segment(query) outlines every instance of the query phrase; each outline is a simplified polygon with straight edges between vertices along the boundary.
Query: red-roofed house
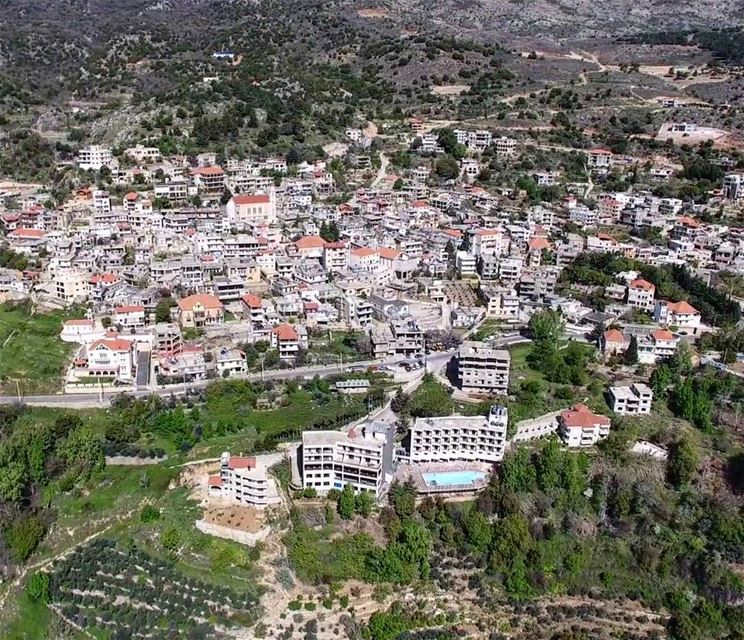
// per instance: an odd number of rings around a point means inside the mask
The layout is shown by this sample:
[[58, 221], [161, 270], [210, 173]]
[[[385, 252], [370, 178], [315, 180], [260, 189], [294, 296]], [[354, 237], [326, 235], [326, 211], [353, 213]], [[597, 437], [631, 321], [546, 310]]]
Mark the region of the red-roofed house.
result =
[[274, 224], [277, 220], [276, 213], [275, 199], [273, 193], [238, 194], [234, 195], [228, 202], [225, 209], [228, 220], [232, 223], [238, 223], [246, 225]]
[[224, 306], [217, 297], [211, 294], [202, 293], [189, 296], [178, 301], [179, 315], [179, 322], [183, 328], [194, 328], [201, 327], [212, 324], [221, 324], [224, 320]]
[[561, 413], [558, 419], [559, 427], [558, 432], [568, 447], [590, 447], [608, 435], [611, 423], [608, 417], [593, 413], [589, 408], [582, 404], [578, 404], [573, 407]]
[[113, 320], [114, 325], [122, 329], [135, 329], [145, 327], [145, 307], [142, 305], [124, 305], [115, 308]]
[[97, 339], [87, 346], [82, 348], [74, 359], [71, 374], [67, 379], [74, 381], [84, 378], [105, 378], [127, 382], [132, 382], [134, 378], [136, 351], [136, 342], [115, 337]]
[[478, 229], [473, 233], [472, 240], [472, 254], [477, 257], [487, 254], [500, 255], [504, 253], [508, 242], [503, 233], [500, 229]]
[[263, 463], [255, 458], [247, 458], [231, 456], [227, 451], [221, 455], [220, 474], [208, 476], [208, 484], [210, 496], [217, 496], [262, 509], [281, 502], [280, 496], [275, 481], [268, 473], [267, 469]]
[[651, 331], [651, 333], [638, 340], [638, 361], [642, 364], [654, 364], [658, 361], [672, 356], [675, 352], [679, 344], [680, 338], [668, 330], [664, 329]]
[[253, 324], [261, 323], [265, 321], [266, 317], [266, 313], [261, 299], [257, 296], [251, 293], [247, 293], [241, 297], [241, 306], [243, 315], [246, 319], [250, 319]]
[[699, 311], [685, 301], [675, 302], [660, 300], [656, 302], [654, 310], [654, 320], [658, 323], [676, 327], [680, 333], [687, 334], [696, 334], [700, 324], [701, 317]]
[[349, 267], [368, 272], [378, 272], [380, 265], [380, 257], [378, 249], [367, 247], [351, 248], [349, 263]]
[[599, 348], [601, 352], [605, 357], [609, 357], [613, 355], [618, 355], [624, 353], [627, 349], [629, 345], [629, 340], [619, 329], [611, 329], [604, 331], [599, 340]]
[[306, 329], [300, 325], [292, 325], [287, 323], [283, 323], [273, 328], [271, 335], [271, 347], [278, 349], [280, 358], [286, 361], [291, 361], [295, 359], [300, 349], [302, 348], [306, 349], [308, 344], [307, 333]]
[[318, 236], [303, 236], [294, 242], [294, 246], [299, 255], [305, 259], [313, 259], [322, 260], [324, 255], [324, 251], [326, 243], [322, 237]]
[[589, 168], [601, 171], [606, 171], [610, 168], [613, 154], [610, 150], [602, 148], [595, 148], [587, 151], [587, 163]]
[[651, 311], [654, 307], [655, 286], [651, 283], [641, 278], [637, 278], [629, 283], [627, 289], [627, 304], [631, 306], [642, 310]]

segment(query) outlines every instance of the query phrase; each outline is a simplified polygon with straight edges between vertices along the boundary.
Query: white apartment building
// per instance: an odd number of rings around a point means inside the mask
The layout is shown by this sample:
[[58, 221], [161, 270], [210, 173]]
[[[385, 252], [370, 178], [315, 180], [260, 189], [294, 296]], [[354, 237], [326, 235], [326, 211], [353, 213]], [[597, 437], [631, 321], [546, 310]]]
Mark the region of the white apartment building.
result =
[[281, 503], [281, 498], [275, 480], [268, 474], [268, 470], [261, 460], [253, 457], [244, 457], [232, 456], [227, 452], [222, 452], [219, 475], [208, 476], [209, 495], [225, 498], [260, 509], [264, 509], [269, 506]]
[[344, 271], [348, 268], [349, 258], [349, 252], [347, 246], [342, 242], [327, 242], [324, 246], [322, 259], [324, 268], [329, 272], [337, 272]]
[[643, 310], [650, 311], [654, 308], [655, 285], [641, 278], [637, 278], [629, 283], [627, 289], [627, 305]]
[[463, 391], [469, 393], [474, 393], [506, 395], [508, 391], [510, 366], [510, 354], [508, 350], [496, 349], [485, 343], [473, 341], [466, 341], [461, 344], [457, 360], [458, 366], [458, 381]]
[[493, 405], [488, 417], [479, 416], [475, 417], [455, 416], [424, 418], [417, 418], [411, 429], [410, 449], [409, 456], [411, 463], [462, 461], [475, 461], [489, 463], [494, 463], [503, 459], [505, 449], [508, 418], [508, 412], [505, 406]]
[[111, 167], [114, 163], [111, 149], [94, 145], [79, 150], [76, 160], [79, 168], [85, 170], [99, 171], [104, 167]]
[[136, 329], [144, 327], [146, 317], [144, 305], [124, 305], [114, 308], [113, 324], [123, 329]]
[[54, 286], [54, 293], [56, 297], [65, 302], [81, 301], [86, 299], [90, 293], [91, 289], [90, 280], [90, 273], [82, 269], [65, 269], [58, 272], [55, 279]]
[[515, 156], [516, 152], [517, 140], [505, 136], [501, 136], [493, 140], [493, 145], [495, 148], [497, 157], [511, 157]]
[[108, 191], [100, 190], [94, 190], [92, 193], [93, 207], [97, 213], [107, 215], [111, 213], [112, 211], [110, 195]]
[[634, 383], [629, 386], [611, 386], [608, 390], [608, 398], [610, 407], [612, 411], [619, 414], [640, 415], [650, 414], [653, 397], [653, 390], [645, 384], [641, 383]]
[[394, 441], [395, 427], [386, 423], [369, 423], [352, 428], [348, 433], [337, 431], [305, 431], [302, 435], [301, 455], [298, 451], [303, 488], [313, 488], [322, 495], [333, 489], [341, 490], [345, 485], [350, 484], [356, 492], [370, 491], [378, 498], [392, 471], [394, 456]]
[[457, 251], [455, 260], [458, 273], [461, 277], [472, 277], [476, 275], [476, 267], [477, 265], [475, 256], [465, 251]]
[[508, 239], [500, 229], [478, 229], [473, 234], [471, 243], [473, 255], [477, 257], [486, 254], [502, 255], [508, 247], [509, 243]]
[[160, 150], [156, 147], [148, 147], [138, 144], [133, 147], [125, 149], [124, 154], [139, 163], [148, 162], [153, 162], [161, 158]]

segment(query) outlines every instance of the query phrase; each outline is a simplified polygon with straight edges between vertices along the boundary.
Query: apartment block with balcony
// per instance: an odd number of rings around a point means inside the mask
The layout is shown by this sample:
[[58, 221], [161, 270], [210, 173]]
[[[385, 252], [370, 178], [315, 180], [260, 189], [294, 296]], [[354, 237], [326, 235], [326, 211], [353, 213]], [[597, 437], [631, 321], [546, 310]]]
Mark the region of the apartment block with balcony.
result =
[[488, 343], [473, 341], [466, 341], [461, 345], [457, 359], [458, 371], [458, 380], [462, 390], [468, 393], [475, 393], [504, 395], [508, 393], [510, 362], [510, 353], [506, 350], [493, 348]]
[[391, 476], [394, 458], [394, 442], [395, 426], [385, 423], [369, 423], [352, 428], [348, 433], [337, 431], [305, 431], [302, 436], [302, 445], [298, 453], [303, 488], [314, 488], [319, 494], [324, 494], [333, 489], [339, 490], [349, 483], [356, 492], [369, 491], [379, 498], [386, 483]]
[[508, 420], [508, 409], [501, 405], [493, 405], [487, 417], [448, 416], [444, 417], [418, 418], [411, 429], [409, 457], [412, 464], [435, 462], [471, 461], [489, 463], [494, 463], [503, 459], [505, 449]]
[[218, 475], [209, 476], [208, 480], [209, 492], [211, 496], [221, 497], [260, 509], [264, 509], [272, 505], [279, 504], [281, 499], [275, 480], [268, 474], [268, 470], [260, 458], [231, 456], [227, 451], [221, 454], [220, 465], [220, 470]]
[[608, 398], [610, 407], [612, 411], [619, 414], [636, 415], [645, 415], [650, 413], [653, 397], [653, 392], [651, 388], [645, 384], [641, 383], [633, 383], [632, 385], [626, 386], [611, 386], [608, 390]]

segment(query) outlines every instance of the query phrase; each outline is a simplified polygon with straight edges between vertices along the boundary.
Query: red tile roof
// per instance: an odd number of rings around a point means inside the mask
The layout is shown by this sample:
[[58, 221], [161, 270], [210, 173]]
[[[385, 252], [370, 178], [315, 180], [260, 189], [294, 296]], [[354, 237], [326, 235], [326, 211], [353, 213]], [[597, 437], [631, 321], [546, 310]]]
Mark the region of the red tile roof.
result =
[[312, 249], [323, 248], [326, 244], [324, 239], [319, 236], [305, 236], [300, 238], [294, 242], [295, 247], [299, 250], [304, 249]]
[[191, 175], [199, 175], [212, 176], [223, 175], [224, 173], [222, 168], [218, 166], [210, 166], [206, 167], [199, 167], [191, 170]]
[[222, 480], [220, 476], [218, 475], [212, 475], [208, 477], [208, 486], [211, 487], [221, 487], [222, 485]]
[[667, 330], [657, 330], [650, 332], [653, 338], [658, 341], [671, 341], [675, 339], [674, 335], [671, 331]]
[[379, 254], [381, 258], [389, 260], [393, 260], [399, 257], [403, 253], [399, 250], [385, 247], [379, 248]]
[[638, 278], [630, 282], [629, 287], [635, 289], [641, 289], [649, 291], [655, 290], [655, 286], [651, 283], [642, 278]]
[[260, 204], [266, 204], [270, 202], [270, 197], [266, 194], [238, 194], [233, 197], [233, 202], [237, 205]]
[[189, 296], [178, 301], [178, 305], [181, 310], [192, 310], [195, 305], [200, 305], [207, 309], [222, 309], [224, 306], [217, 297], [211, 294], [202, 293]]
[[625, 343], [625, 338], [623, 334], [620, 330], [616, 329], [609, 329], [604, 332], [603, 335], [605, 342], [612, 343]]
[[289, 324], [285, 323], [277, 326], [272, 330], [277, 337], [278, 341], [297, 341], [299, 337], [297, 332], [293, 326]]
[[231, 456], [228, 461], [228, 468], [232, 470], [237, 469], [251, 469], [255, 468], [256, 464], [256, 459], [253, 457], [235, 457]]
[[586, 428], [593, 427], [597, 425], [610, 425], [610, 419], [605, 416], [593, 413], [589, 408], [582, 404], [578, 404], [573, 407], [561, 413], [561, 418], [565, 426], [571, 428]]
[[44, 231], [39, 229], [24, 228], [20, 227], [10, 232], [9, 235], [14, 237], [23, 238], [33, 238], [38, 239], [42, 238], [46, 235]]
[[534, 237], [529, 241], [528, 246], [531, 251], [538, 250], [549, 249], [551, 245], [549, 241], [542, 237]]
[[115, 308], [115, 313], [123, 314], [128, 313], [142, 313], [145, 311], [145, 307], [142, 305], [124, 305]]
[[666, 303], [669, 310], [677, 314], [694, 314], [699, 315], [699, 311], [687, 302], [685, 301], [675, 302], [677, 303], [669, 302]]
[[105, 339], [105, 338], [94, 341], [90, 346], [89, 350], [91, 351], [101, 346], [103, 346], [112, 351], [127, 352], [131, 350], [133, 343], [127, 340], [116, 338]]
[[252, 309], [261, 309], [262, 305], [261, 299], [257, 296], [251, 293], [247, 293], [242, 296], [242, 300], [245, 305]]

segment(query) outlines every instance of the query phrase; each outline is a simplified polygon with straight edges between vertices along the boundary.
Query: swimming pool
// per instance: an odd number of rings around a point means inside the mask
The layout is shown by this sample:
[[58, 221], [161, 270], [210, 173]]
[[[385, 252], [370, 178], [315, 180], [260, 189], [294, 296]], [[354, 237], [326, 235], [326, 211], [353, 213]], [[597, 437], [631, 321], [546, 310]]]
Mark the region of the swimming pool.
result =
[[429, 486], [459, 486], [475, 484], [484, 479], [488, 473], [481, 471], [449, 471], [447, 472], [440, 472], [422, 473], [423, 481]]

